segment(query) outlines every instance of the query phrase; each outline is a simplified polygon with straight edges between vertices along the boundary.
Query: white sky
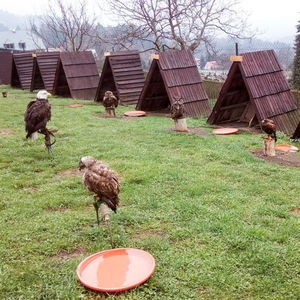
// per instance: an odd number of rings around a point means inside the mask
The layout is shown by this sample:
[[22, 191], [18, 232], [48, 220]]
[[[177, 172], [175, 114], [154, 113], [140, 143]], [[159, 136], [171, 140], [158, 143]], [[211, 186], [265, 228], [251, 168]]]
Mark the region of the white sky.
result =
[[[285, 38], [296, 35], [296, 25], [300, 17], [300, 0], [286, 0], [282, 1], [278, 0], [240, 0], [242, 9], [248, 11], [250, 15], [249, 20], [250, 24], [261, 33], [257, 38], [265, 38], [275, 40], [285, 39]], [[33, 15], [36, 14], [41, 14], [48, 4], [48, 0], [0, 0], [0, 9], [5, 10], [12, 13], [24, 15], [29, 14]], [[91, 11], [97, 15], [101, 16], [99, 19], [102, 24], [109, 24], [109, 19], [102, 16], [97, 4], [97, 3], [106, 2], [105, 0], [87, 0]], [[64, 0], [64, 1], [76, 3], [79, 0]]]

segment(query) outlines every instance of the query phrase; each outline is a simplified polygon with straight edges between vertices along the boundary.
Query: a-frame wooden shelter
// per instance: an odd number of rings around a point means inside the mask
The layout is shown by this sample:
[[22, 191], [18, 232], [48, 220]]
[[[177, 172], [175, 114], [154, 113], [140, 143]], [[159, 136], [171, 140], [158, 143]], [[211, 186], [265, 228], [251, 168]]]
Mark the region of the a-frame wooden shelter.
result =
[[299, 122], [299, 116], [295, 99], [294, 99], [287, 81], [283, 73], [283, 70], [273, 50], [261, 51], [241, 54], [242, 60], [233, 62], [225, 82], [216, 103], [207, 121], [211, 124], [224, 124], [232, 122], [246, 122], [250, 126], [260, 124], [261, 120], [268, 118], [273, 120], [277, 126], [277, 130], [284, 132], [289, 135], [292, 135]]
[[13, 56], [12, 65], [11, 86], [24, 89], [30, 89], [34, 62], [34, 56], [36, 55], [30, 52], [26, 52], [24, 53], [14, 53]]
[[176, 98], [182, 98], [186, 112], [186, 116], [190, 117], [201, 116], [208, 116], [211, 110], [210, 108], [207, 94], [203, 87], [201, 78], [194, 58], [190, 50], [185, 50], [162, 52], [153, 56], [153, 60], [148, 73], [144, 87], [137, 105], [136, 109], [146, 111], [160, 111], [169, 112], [171, 105]]
[[40, 89], [46, 89], [48, 92], [53, 93], [55, 78], [60, 56], [60, 52], [37, 52], [34, 61], [32, 77], [31, 86], [30, 91]]
[[61, 52], [55, 77], [54, 84], [53, 93], [60, 96], [69, 97], [80, 99], [94, 99], [99, 80], [99, 75], [96, 64], [95, 59], [91, 51], [82, 51], [78, 52]]
[[121, 105], [137, 104], [141, 92], [144, 85], [145, 79], [140, 57], [138, 51], [119, 51], [121, 52], [107, 53], [105, 55], [105, 59], [95, 99], [96, 102], [102, 102], [104, 94], [108, 90], [113, 92], [115, 96], [119, 99]]

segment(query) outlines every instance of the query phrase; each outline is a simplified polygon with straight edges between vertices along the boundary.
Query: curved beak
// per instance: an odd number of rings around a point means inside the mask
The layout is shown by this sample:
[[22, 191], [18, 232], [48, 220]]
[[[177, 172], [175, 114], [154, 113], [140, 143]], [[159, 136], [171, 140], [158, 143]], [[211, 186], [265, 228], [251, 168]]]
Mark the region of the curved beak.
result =
[[47, 95], [49, 97], [53, 96], [52, 95], [52, 94], [48, 92]]

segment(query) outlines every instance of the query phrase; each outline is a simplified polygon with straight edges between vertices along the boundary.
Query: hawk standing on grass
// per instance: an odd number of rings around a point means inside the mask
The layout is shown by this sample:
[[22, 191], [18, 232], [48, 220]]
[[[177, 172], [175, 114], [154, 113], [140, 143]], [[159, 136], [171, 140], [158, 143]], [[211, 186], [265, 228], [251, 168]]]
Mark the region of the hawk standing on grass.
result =
[[105, 108], [106, 111], [110, 116], [112, 111], [114, 117], [116, 117], [115, 108], [117, 108], [119, 103], [118, 99], [115, 97], [111, 91], [106, 91], [103, 100], [103, 105]]
[[51, 143], [50, 136], [54, 136], [52, 132], [51, 132], [46, 128], [47, 122], [51, 120], [51, 106], [48, 100], [48, 96], [52, 95], [45, 90], [40, 90], [37, 94], [36, 100], [28, 103], [24, 118], [25, 124], [25, 129], [27, 133], [26, 138], [37, 139], [39, 132], [45, 136], [45, 144], [47, 148], [49, 153], [51, 152], [51, 146], [55, 143]]
[[262, 130], [269, 135], [268, 136], [268, 137], [275, 140], [276, 143], [277, 141], [276, 130], [276, 126], [273, 120], [269, 119], [265, 119], [261, 121], [262, 126]]
[[[97, 219], [99, 225], [99, 215], [98, 213], [100, 205], [104, 202], [105, 204], [115, 212], [116, 212], [119, 202], [120, 184], [118, 175], [105, 163], [94, 158], [90, 156], [82, 157], [79, 163], [79, 169], [83, 171], [83, 178], [84, 184], [88, 190], [96, 194], [95, 199], [94, 206], [96, 211]], [[105, 214], [103, 217], [105, 218]]]

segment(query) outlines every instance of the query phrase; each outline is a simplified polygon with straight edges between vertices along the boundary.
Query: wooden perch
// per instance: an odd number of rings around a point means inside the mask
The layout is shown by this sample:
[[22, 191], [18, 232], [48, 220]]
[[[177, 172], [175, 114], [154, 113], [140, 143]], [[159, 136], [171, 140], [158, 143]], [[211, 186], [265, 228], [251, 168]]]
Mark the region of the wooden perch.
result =
[[264, 137], [264, 154], [267, 156], [275, 156], [275, 139], [274, 139], [270, 137], [266, 137], [265, 139]]
[[187, 132], [188, 130], [187, 125], [186, 118], [181, 118], [179, 119], [174, 119], [175, 127], [175, 131], [182, 132]]

